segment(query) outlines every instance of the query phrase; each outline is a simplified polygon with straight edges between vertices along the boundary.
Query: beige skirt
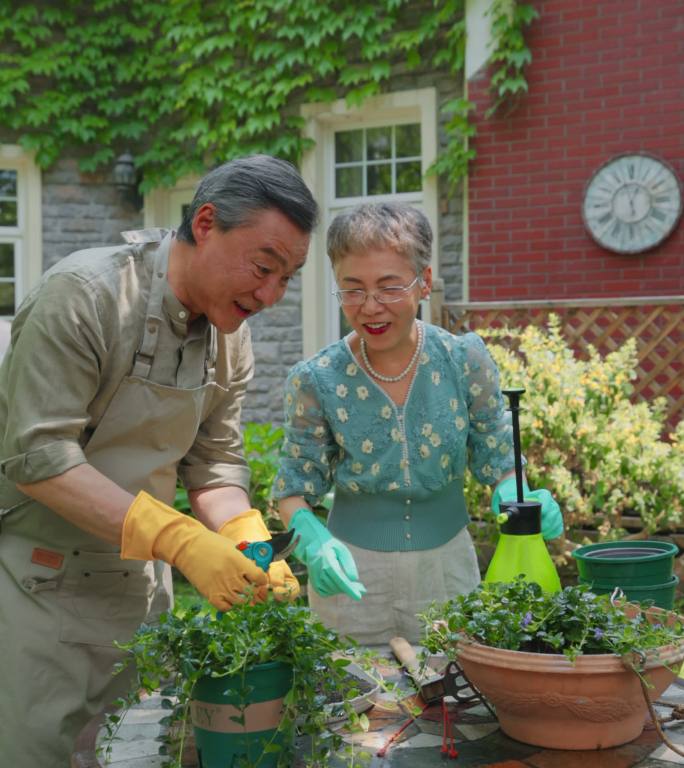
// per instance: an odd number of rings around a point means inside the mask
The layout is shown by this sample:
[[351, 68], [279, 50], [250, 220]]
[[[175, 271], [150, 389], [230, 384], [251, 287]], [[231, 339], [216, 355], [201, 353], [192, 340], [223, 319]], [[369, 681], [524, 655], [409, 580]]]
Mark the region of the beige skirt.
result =
[[432, 601], [443, 602], [459, 594], [468, 593], [480, 583], [480, 576], [475, 549], [469, 531], [465, 528], [441, 547], [425, 550], [384, 552], [366, 549], [347, 544], [357, 565], [361, 581], [368, 591], [360, 602], [343, 595], [323, 598], [309, 585], [309, 605], [325, 625], [366, 645], [387, 644], [392, 637], [402, 636], [412, 643], [420, 643], [423, 627], [416, 615], [425, 611]]

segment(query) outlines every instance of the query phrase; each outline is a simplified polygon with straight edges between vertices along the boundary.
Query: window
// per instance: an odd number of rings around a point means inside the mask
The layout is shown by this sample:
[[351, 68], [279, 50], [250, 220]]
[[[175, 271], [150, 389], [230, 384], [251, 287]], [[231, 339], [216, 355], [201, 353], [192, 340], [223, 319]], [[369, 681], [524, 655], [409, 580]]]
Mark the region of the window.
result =
[[334, 132], [335, 165], [335, 198], [387, 195], [422, 191], [420, 123], [403, 124]]
[[37, 282], [42, 271], [42, 238], [41, 193], [40, 174], [32, 160], [20, 147], [0, 144], [0, 317], [11, 318], [31, 286]]
[[364, 200], [382, 200], [399, 199], [422, 209], [430, 220], [435, 238], [433, 250], [433, 276], [438, 277], [437, 255], [437, 185], [435, 177], [424, 175], [435, 158], [437, 149], [437, 108], [434, 88], [403, 91], [369, 99], [358, 109], [349, 109], [343, 101], [326, 104], [305, 105], [302, 110], [306, 123], [306, 134], [316, 142], [315, 147], [303, 159], [302, 174], [321, 207], [321, 222], [314, 235], [303, 277], [303, 337], [305, 358], [348, 331], [337, 301], [332, 297], [334, 278], [326, 255], [325, 236], [328, 226], [336, 214]]

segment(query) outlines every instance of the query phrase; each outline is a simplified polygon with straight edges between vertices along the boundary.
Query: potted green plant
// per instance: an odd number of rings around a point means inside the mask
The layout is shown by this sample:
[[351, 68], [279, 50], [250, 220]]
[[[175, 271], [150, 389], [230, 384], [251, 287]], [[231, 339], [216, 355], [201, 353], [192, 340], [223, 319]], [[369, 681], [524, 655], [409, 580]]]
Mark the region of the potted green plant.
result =
[[425, 647], [456, 659], [473, 685], [494, 705], [502, 731], [516, 740], [543, 747], [561, 749], [597, 749], [616, 746], [635, 739], [642, 732], [649, 707], [645, 697], [655, 699], [667, 688], [684, 656], [684, 625], [675, 614], [656, 607], [645, 610], [632, 604], [611, 602], [610, 596], [593, 594], [587, 585], [569, 586], [556, 593], [544, 592], [537, 584], [518, 579], [509, 583], [484, 583], [472, 593], [435, 606], [422, 616], [426, 628]]
[[130, 642], [120, 646], [129, 652], [117, 672], [135, 664], [134, 684], [128, 696], [119, 702], [120, 709], [106, 721], [105, 753], [111, 745], [124, 710], [140, 702], [142, 695], [161, 690], [169, 715], [164, 720], [166, 737], [160, 751], [168, 756], [166, 765], [180, 767], [188, 736], [193, 734], [202, 768], [223, 768], [227, 765], [248, 768], [268, 768], [293, 765], [296, 733], [305, 738], [307, 758], [313, 766], [326, 766], [333, 751], [337, 758], [348, 756], [351, 765], [364, 757], [347, 746], [343, 748], [341, 736], [326, 727], [332, 713], [328, 702], [335, 702], [335, 716], [345, 715], [352, 728], [367, 729], [367, 718], [357, 710], [363, 679], [347, 671], [352, 661], [372, 675], [373, 654], [321, 625], [303, 604], [276, 601], [273, 597], [262, 603], [237, 605], [221, 615], [203, 605], [162, 615], [157, 624], [141, 627]]

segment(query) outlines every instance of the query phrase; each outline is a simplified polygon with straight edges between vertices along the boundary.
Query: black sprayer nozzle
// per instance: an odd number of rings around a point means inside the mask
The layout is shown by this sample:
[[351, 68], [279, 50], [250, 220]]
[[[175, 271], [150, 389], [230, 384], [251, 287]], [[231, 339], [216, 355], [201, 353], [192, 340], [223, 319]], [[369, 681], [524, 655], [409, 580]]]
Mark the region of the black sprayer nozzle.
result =
[[524, 502], [522, 470], [522, 462], [520, 438], [519, 416], [520, 404], [520, 396], [525, 392], [524, 388], [503, 389], [501, 392], [509, 398], [510, 408], [512, 416], [513, 441], [515, 465], [515, 472], [517, 496], [517, 501], [520, 503]]

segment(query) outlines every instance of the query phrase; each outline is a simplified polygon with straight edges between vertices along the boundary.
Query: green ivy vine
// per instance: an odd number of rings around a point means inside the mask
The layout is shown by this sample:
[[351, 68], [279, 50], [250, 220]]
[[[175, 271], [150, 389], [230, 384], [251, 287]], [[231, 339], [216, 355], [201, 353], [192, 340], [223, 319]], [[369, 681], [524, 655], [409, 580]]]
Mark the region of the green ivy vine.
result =
[[[395, 67], [418, 71], [445, 69], [462, 78], [465, 53], [465, 0], [359, 0], [355, 2], [304, 0], [98, 0], [86, 4], [77, 0], [21, 2], [0, 0], [0, 127], [5, 141], [11, 138], [35, 154], [37, 165], [46, 169], [68, 150], [77, 153], [81, 170], [89, 173], [109, 164], [124, 150], [132, 150], [143, 177], [142, 190], [173, 185], [178, 178], [241, 154], [263, 151], [296, 161], [311, 142], [303, 136], [298, 104], [345, 98], [351, 107], [385, 90]], [[492, 9], [493, 110], [527, 88], [523, 70], [531, 58], [522, 33], [537, 15], [532, 5], [506, 0], [495, 0]], [[467, 143], [475, 131], [468, 116], [473, 107], [465, 98], [446, 103], [448, 145], [432, 169], [454, 183], [462, 178], [474, 153]]]

